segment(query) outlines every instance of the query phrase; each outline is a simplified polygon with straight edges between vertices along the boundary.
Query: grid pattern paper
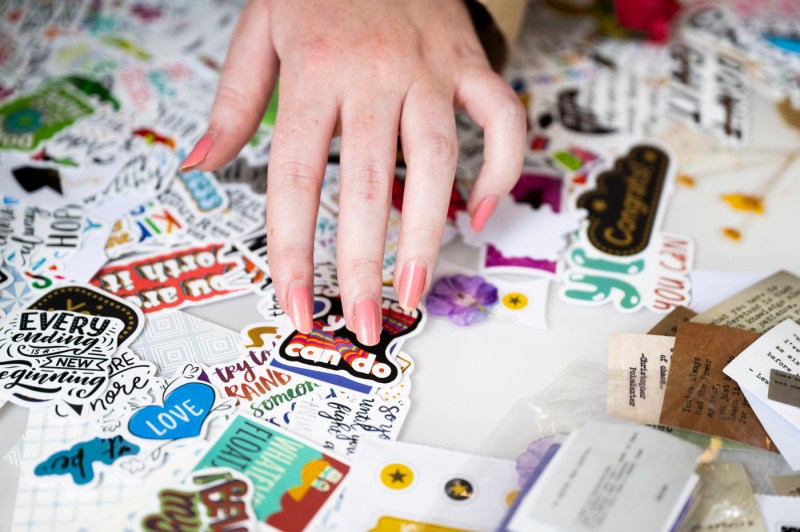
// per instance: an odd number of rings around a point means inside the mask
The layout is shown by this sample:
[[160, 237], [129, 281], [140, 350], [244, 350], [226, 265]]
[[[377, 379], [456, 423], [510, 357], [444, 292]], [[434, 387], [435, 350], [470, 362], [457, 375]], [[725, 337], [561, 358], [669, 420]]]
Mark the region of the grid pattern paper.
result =
[[81, 524], [91, 520], [91, 514], [123, 500], [126, 494], [136, 490], [141, 483], [140, 479], [123, 472], [108, 469], [97, 463], [93, 465], [100, 476], [101, 490], [96, 486], [76, 486], [68, 476], [34, 478], [33, 470], [40, 461], [54, 453], [67, 449], [75, 444], [95, 437], [89, 423], [76, 423], [73, 418], [61, 418], [51, 409], [31, 410], [23, 448], [20, 479], [15, 505], [13, 531], [57, 531], [78, 530]]
[[[32, 408], [24, 437], [25, 443], [22, 453], [20, 480], [13, 519], [13, 531], [40, 532], [86, 530], [87, 525], [98, 522], [98, 515], [137, 497], [137, 491], [142, 489], [143, 480], [126, 472], [94, 463], [95, 470], [100, 477], [99, 486], [77, 486], [66, 476], [34, 478], [33, 471], [38, 463], [52, 454], [69, 448], [81, 441], [90, 440], [96, 436], [89, 423], [79, 423], [73, 418], [64, 419], [55, 414], [53, 409], [36, 410]], [[239, 333], [179, 311], [145, 317], [147, 321], [141, 334], [130, 347], [140, 358], [154, 362], [158, 367], [161, 375], [172, 375], [187, 363], [220, 364], [241, 356]]]

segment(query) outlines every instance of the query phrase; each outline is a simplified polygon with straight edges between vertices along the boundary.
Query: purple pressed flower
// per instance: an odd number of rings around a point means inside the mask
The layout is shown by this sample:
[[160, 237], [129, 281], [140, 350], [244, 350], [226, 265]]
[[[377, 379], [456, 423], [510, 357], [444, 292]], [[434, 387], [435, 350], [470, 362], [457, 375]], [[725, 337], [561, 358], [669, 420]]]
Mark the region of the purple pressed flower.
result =
[[426, 298], [426, 308], [429, 314], [435, 316], [446, 316], [454, 324], [460, 326], [467, 326], [483, 320], [488, 317], [491, 309], [498, 301], [497, 288], [484, 280], [481, 276], [469, 276], [460, 274], [440, 278], [434, 284]]
[[530, 443], [526, 451], [516, 458], [516, 469], [519, 476], [519, 484], [521, 488], [527, 484], [530, 478], [543, 459], [553, 440], [553, 436], [544, 436]]

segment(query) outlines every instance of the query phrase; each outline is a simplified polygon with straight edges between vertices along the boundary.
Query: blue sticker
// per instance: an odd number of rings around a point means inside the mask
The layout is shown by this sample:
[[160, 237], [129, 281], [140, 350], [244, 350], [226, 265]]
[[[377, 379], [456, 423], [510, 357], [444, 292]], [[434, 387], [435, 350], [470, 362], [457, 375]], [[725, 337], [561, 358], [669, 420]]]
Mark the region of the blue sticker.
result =
[[789, 36], [767, 35], [763, 35], [764, 38], [773, 45], [786, 51], [791, 53], [800, 54], [800, 39]]
[[163, 406], [151, 405], [138, 410], [129, 418], [128, 429], [132, 435], [145, 439], [154, 440], [175, 440], [199, 436], [204, 422], [208, 416], [215, 402], [215, 392], [211, 386], [198, 382], [191, 382], [176, 388], [166, 396]]
[[270, 361], [270, 366], [282, 371], [296, 374], [341, 388], [367, 394], [372, 393], [374, 387], [364, 384], [355, 382], [345, 377], [338, 375], [316, 370], [291, 366], [282, 363], [273, 358]]
[[36, 476], [61, 475], [70, 474], [77, 485], [84, 485], [90, 483], [95, 477], [93, 462], [99, 462], [110, 465], [121, 457], [138, 454], [140, 450], [139, 446], [129, 442], [119, 435], [111, 438], [98, 438], [85, 442], [81, 442], [75, 445], [68, 450], [55, 453], [35, 467], [34, 472]]
[[327, 311], [330, 307], [330, 303], [325, 299], [321, 299], [317, 298], [314, 300], [313, 311], [313, 316], [317, 316]]
[[[178, 171], [177, 175], [182, 183], [190, 194], [195, 204], [199, 210], [205, 213], [224, 206], [225, 201], [218, 184], [214, 178], [213, 174], [194, 170], [184, 173]], [[181, 149], [179, 153], [179, 158], [186, 158]]]

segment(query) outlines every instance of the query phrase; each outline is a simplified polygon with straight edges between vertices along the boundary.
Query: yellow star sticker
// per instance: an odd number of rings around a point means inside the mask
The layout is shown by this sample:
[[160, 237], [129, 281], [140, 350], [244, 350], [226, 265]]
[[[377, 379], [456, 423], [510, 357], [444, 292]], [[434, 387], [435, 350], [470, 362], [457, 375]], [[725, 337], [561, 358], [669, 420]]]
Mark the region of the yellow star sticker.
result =
[[448, 482], [445, 486], [445, 491], [448, 497], [454, 500], [460, 501], [470, 499], [474, 493], [472, 484], [468, 481], [456, 478]]
[[386, 465], [381, 471], [380, 478], [382, 484], [388, 488], [395, 490], [401, 490], [407, 488], [413, 483], [414, 475], [411, 469], [406, 465], [398, 463]]
[[460, 497], [467, 493], [468, 493], [468, 488], [459, 481], [451, 487], [451, 491], [454, 496]]
[[528, 298], [524, 294], [516, 292], [512, 292], [505, 295], [502, 300], [503, 305], [507, 308], [511, 310], [520, 310], [525, 308], [528, 304]]

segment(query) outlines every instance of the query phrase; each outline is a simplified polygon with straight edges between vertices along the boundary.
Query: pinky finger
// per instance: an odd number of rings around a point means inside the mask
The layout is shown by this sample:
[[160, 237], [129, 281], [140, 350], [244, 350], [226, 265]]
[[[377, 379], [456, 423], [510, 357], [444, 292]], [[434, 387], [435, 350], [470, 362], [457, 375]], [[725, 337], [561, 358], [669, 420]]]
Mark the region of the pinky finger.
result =
[[457, 103], [461, 104], [476, 123], [484, 129], [485, 144], [484, 149], [484, 163], [469, 198], [467, 206], [472, 218], [472, 226], [475, 231], [480, 231], [493, 213], [500, 199], [509, 193], [519, 178], [522, 167], [526, 142], [526, 112], [519, 99], [509, 85], [499, 76], [491, 71], [482, 69], [466, 75], [462, 78], [456, 96]]

